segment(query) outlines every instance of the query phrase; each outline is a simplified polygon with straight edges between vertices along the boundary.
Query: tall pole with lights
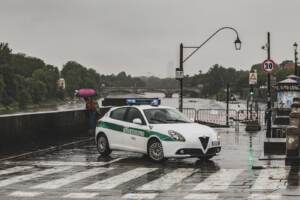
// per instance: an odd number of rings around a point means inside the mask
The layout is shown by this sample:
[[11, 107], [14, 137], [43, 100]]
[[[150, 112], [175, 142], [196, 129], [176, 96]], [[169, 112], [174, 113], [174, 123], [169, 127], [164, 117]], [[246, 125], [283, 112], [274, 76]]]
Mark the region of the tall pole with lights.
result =
[[297, 49], [298, 45], [296, 42], [293, 44], [294, 50], [294, 63], [295, 61], [294, 68], [295, 66], [294, 71], [294, 75], [298, 76], [298, 55], [297, 57], [298, 54]]
[[[183, 65], [185, 61], [186, 61], [193, 55], [203, 46], [220, 31], [225, 29], [229, 29], [234, 31], [236, 35], [236, 39], [234, 42], [236, 51], [241, 49], [241, 43], [237, 30], [231, 27], [222, 27], [216, 31], [207, 39], [199, 46], [194, 47], [184, 46], [183, 45], [181, 42], [180, 47], [180, 53], [179, 68], [176, 68], [176, 79], [180, 80], [179, 81], [180, 94], [179, 99], [179, 109], [181, 113], [183, 110], [183, 84], [184, 72]], [[183, 56], [183, 50], [186, 49], [194, 49], [185, 59]]]

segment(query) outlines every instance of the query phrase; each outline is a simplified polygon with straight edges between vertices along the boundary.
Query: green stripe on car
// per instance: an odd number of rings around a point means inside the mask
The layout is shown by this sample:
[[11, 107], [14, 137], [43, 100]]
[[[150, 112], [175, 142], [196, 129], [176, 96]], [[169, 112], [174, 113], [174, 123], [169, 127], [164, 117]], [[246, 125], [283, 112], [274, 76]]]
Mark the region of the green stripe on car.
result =
[[127, 134], [130, 134], [138, 136], [146, 137], [146, 138], [150, 137], [154, 135], [161, 139], [163, 141], [175, 141], [174, 139], [167, 135], [157, 132], [149, 130], [146, 130], [134, 128], [127, 128], [123, 126], [116, 124], [113, 123], [100, 121], [101, 122], [98, 122], [97, 126], [100, 127], [104, 128], [109, 129]]

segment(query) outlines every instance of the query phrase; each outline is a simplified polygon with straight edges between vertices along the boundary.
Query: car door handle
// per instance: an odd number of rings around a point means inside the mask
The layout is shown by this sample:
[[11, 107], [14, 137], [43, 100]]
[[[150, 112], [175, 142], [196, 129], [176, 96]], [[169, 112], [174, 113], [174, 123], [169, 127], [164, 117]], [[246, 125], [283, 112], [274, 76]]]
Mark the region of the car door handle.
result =
[[132, 140], [136, 140], [136, 137], [132, 136], [131, 137]]

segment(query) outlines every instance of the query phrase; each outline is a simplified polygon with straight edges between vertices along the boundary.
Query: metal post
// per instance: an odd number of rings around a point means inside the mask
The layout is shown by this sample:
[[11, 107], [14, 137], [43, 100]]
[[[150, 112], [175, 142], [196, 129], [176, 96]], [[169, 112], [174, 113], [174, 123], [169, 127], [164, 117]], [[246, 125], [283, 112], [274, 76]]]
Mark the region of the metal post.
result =
[[231, 85], [227, 84], [226, 97], [226, 126], [229, 126], [229, 92], [230, 86]]
[[297, 53], [298, 55], [297, 48], [297, 44], [295, 47], [294, 54], [295, 59], [294, 57], [295, 61], [295, 75], [298, 76], [298, 68], [297, 63], [298, 65], [298, 60]]
[[247, 108], [246, 113], [246, 120], [250, 119], [249, 118], [249, 96], [247, 99], [247, 105], [246, 110]]
[[[183, 45], [181, 42], [180, 47], [180, 61], [179, 69], [183, 74], [183, 63], [186, 61], [193, 55], [203, 46], [212, 38], [218, 33], [223, 30], [228, 29], [234, 31], [237, 37], [235, 41], [234, 42], [236, 50], [240, 50], [241, 46], [241, 42], [239, 38], [239, 36], [237, 30], [232, 27], [221, 27], [211, 35], [200, 45], [196, 47], [183, 47]], [[183, 107], [183, 78], [180, 78], [179, 80], [180, 90], [179, 105], [179, 109], [182, 113]], [[183, 49], [185, 48], [189, 48], [194, 49], [190, 54], [185, 57], [187, 58], [183, 58]]]
[[[180, 88], [179, 103], [179, 111], [182, 112], [183, 112], [183, 77], [179, 79]], [[180, 47], [180, 63], [179, 67], [180, 71], [184, 72], [183, 71], [183, 45], [181, 42]]]
[[[268, 116], [267, 121], [267, 128], [266, 137], [269, 138], [271, 137], [271, 118], [272, 114], [271, 107], [271, 92], [270, 79], [271, 77], [270, 73], [268, 73], [267, 78], [267, 112]], [[270, 59], [270, 32], [268, 32], [267, 39], [267, 45], [268, 59]]]
[[250, 88], [250, 120], [252, 121], [253, 120], [252, 113], [253, 107], [252, 109], [253, 105], [253, 86], [251, 83]]

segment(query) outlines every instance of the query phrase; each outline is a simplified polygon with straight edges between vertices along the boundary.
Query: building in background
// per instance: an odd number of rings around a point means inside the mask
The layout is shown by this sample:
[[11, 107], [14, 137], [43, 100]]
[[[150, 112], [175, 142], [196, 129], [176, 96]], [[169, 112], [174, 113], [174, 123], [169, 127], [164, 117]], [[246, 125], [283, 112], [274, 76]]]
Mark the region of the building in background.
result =
[[57, 83], [57, 87], [60, 89], [65, 90], [66, 86], [65, 81], [63, 78], [59, 78], [61, 79], [58, 79]]

